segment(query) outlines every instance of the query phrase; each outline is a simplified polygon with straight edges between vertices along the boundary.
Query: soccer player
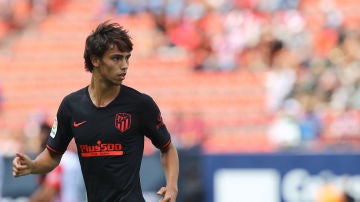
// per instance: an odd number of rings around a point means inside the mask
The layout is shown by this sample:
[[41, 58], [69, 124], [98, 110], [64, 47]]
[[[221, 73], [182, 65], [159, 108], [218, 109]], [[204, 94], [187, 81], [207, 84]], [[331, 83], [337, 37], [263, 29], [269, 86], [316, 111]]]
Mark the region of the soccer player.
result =
[[138, 202], [145, 201], [141, 189], [139, 173], [144, 147], [144, 136], [150, 139], [153, 145], [160, 150], [160, 158], [167, 184], [157, 192], [162, 196], [160, 202], [175, 202], [178, 192], [178, 185], [179, 163], [177, 151], [171, 141], [171, 137], [162, 119], [160, 111], [157, 105], [151, 97], [123, 84], [128, 69], [130, 56], [133, 48], [133, 44], [127, 30], [118, 24], [106, 21], [102, 23], [87, 37], [84, 51], [85, 69], [92, 74], [90, 84], [83, 88], [66, 96], [61, 102], [45, 149], [34, 160], [22, 153], [17, 153], [13, 161], [13, 176], [17, 177], [32, 174], [44, 174], [54, 169], [59, 163], [70, 141], [74, 138], [76, 143], [81, 166], [86, 187], [88, 202]]

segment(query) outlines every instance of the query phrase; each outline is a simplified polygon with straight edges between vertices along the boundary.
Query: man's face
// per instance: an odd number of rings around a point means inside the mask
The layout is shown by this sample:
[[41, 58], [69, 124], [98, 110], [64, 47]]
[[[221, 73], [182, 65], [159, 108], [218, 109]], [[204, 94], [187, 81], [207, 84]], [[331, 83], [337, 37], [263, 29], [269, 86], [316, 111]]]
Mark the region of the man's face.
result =
[[98, 65], [100, 75], [103, 80], [111, 85], [120, 85], [125, 78], [127, 71], [131, 54], [130, 52], [123, 52], [119, 50], [117, 46], [113, 45], [105, 52], [105, 53], [103, 57], [99, 60]]

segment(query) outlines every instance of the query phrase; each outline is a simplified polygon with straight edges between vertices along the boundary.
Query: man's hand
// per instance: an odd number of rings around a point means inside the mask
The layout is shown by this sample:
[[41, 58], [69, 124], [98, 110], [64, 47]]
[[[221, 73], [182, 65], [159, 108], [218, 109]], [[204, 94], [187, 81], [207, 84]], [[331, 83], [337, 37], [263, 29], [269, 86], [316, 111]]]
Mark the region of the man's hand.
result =
[[158, 202], [176, 202], [176, 199], [178, 192], [176, 189], [172, 189], [167, 187], [162, 187], [157, 193], [158, 195], [162, 195], [163, 196], [161, 200]]
[[18, 177], [30, 174], [32, 170], [33, 163], [32, 161], [27, 155], [19, 153], [16, 153], [16, 155], [13, 161], [13, 175], [14, 177]]

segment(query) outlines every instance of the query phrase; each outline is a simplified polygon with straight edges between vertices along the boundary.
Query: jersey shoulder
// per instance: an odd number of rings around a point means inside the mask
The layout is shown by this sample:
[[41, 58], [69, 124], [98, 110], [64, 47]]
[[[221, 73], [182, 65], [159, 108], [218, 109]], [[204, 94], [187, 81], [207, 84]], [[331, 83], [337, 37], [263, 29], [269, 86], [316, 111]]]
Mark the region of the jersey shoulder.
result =
[[86, 101], [87, 91], [87, 87], [83, 87], [85, 88], [80, 89], [69, 94], [64, 97], [60, 105], [59, 110], [59, 111], [64, 112], [68, 112], [72, 107], [76, 107], [83, 106]]
[[152, 101], [153, 100], [151, 96], [145, 93], [139, 91], [131, 87], [124, 85], [123, 84], [122, 89], [123, 91], [129, 99], [138, 101], [141, 104], [147, 103]]
[[85, 96], [87, 91], [87, 87], [83, 87], [85, 88], [82, 88], [69, 94], [64, 97], [64, 100], [75, 100], [79, 98], [80, 97], [81, 97]]

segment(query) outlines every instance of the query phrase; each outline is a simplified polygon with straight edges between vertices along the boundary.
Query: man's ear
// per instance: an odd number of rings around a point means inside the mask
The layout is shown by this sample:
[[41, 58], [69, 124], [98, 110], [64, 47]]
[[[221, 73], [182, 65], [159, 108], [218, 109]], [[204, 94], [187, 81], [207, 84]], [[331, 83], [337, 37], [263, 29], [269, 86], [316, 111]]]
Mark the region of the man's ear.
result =
[[94, 67], [98, 67], [100, 64], [100, 59], [96, 56], [92, 55], [90, 58], [92, 63]]

